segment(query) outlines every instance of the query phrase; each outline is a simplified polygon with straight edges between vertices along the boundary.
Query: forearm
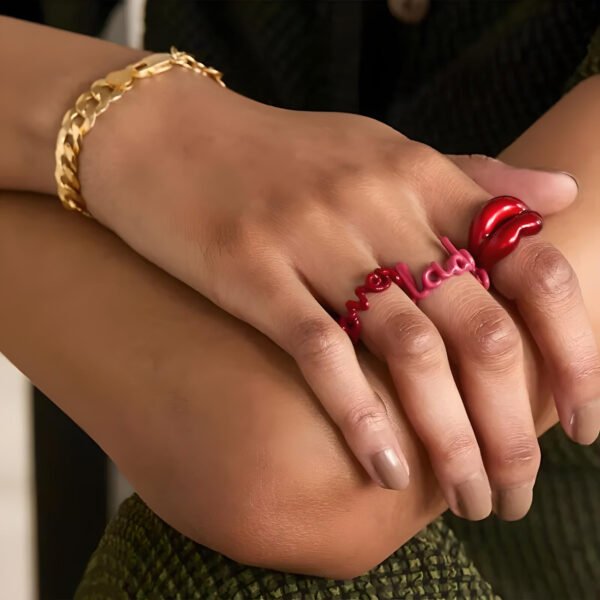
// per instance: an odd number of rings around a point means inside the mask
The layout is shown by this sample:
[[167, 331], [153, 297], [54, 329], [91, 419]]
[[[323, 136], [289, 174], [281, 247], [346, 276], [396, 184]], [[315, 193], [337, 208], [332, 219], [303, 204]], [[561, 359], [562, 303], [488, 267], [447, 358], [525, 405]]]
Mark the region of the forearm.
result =
[[[360, 359], [398, 425], [411, 467], [411, 484], [405, 492], [393, 492], [369, 483], [304, 381], [294, 362], [269, 340], [139, 258], [98, 225], [63, 212], [57, 204], [5, 195], [0, 202], [0, 281], [7, 282], [0, 297], [0, 349], [104, 447], [116, 461], [148, 504], [169, 523], [198, 541], [248, 563], [333, 576], [352, 576], [381, 560], [445, 508], [425, 454], [400, 410], [385, 365], [361, 350]], [[598, 149], [594, 132], [600, 129], [600, 86], [597, 81], [587, 83], [557, 106], [503, 155], [506, 161], [535, 166], [565, 168], [576, 174], [582, 186], [579, 201], [570, 210], [547, 220], [544, 235], [565, 253], [577, 272], [597, 335], [600, 331], [600, 275], [597, 266], [600, 244], [596, 231], [600, 219]], [[528, 336], [524, 335], [531, 400], [539, 434], [556, 421], [541, 362]]]
[[0, 16], [0, 71], [2, 75], [2, 92], [0, 96], [0, 189], [27, 190], [53, 194], [55, 190], [54, 177], [54, 148], [62, 116], [74, 103], [78, 95], [89, 88], [90, 84], [110, 72], [138, 60], [147, 53], [93, 38], [6, 17]]

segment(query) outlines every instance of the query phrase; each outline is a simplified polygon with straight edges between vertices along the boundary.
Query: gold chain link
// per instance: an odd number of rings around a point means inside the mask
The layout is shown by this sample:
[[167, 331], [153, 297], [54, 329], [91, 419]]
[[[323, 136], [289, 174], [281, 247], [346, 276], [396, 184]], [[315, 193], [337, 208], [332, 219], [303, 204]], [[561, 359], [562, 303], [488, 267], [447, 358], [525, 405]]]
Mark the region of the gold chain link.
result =
[[78, 176], [78, 160], [83, 136], [93, 127], [98, 116], [105, 112], [111, 103], [116, 101], [132, 88], [135, 80], [166, 72], [176, 65], [211, 78], [222, 87], [226, 87], [222, 79], [222, 73], [197, 61], [190, 55], [171, 46], [170, 53], [159, 53], [150, 55], [139, 61], [120, 70], [109, 73], [105, 78], [97, 80], [91, 85], [90, 90], [85, 92], [78, 97], [73, 108], [69, 109], [64, 115], [58, 135], [55, 153], [56, 164], [55, 173], [58, 195], [64, 208], [76, 211], [88, 217], [92, 217], [81, 194], [81, 188]]

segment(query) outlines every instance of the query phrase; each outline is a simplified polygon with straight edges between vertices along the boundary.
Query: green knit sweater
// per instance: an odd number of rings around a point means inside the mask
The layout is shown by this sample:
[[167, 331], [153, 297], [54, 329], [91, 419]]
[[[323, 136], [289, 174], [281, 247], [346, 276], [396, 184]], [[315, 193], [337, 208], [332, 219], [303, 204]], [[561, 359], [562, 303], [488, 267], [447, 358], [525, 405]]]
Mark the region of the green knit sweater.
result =
[[[467, 598], [517, 600], [598, 600], [600, 596], [600, 443], [585, 447], [571, 443], [558, 426], [541, 437], [542, 462], [535, 488], [532, 508], [524, 519], [510, 523], [491, 517], [482, 522], [464, 521], [447, 512], [428, 526], [379, 565], [363, 576], [343, 581], [296, 575], [242, 565], [188, 539], [171, 528], [153, 513], [136, 494], [126, 500], [108, 526], [86, 569], [76, 594], [76, 600], [210, 599], [215, 600], [317, 600], [333, 598], [343, 600]], [[563, 91], [585, 77], [600, 72], [600, 33], [598, 29], [590, 44], [587, 56]]]

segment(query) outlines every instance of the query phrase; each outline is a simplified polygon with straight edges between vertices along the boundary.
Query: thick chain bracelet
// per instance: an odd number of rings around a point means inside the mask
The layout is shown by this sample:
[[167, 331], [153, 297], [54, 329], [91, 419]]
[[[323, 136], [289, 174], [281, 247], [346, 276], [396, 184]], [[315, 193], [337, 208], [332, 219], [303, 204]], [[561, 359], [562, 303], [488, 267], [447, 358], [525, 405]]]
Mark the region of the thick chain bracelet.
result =
[[190, 55], [171, 46], [170, 53], [159, 53], [150, 55], [139, 61], [120, 70], [109, 73], [105, 78], [97, 80], [91, 85], [90, 90], [83, 93], [76, 99], [75, 106], [67, 111], [63, 118], [58, 135], [55, 153], [56, 164], [55, 175], [58, 195], [64, 208], [76, 211], [88, 217], [92, 217], [88, 210], [81, 192], [81, 187], [78, 177], [78, 160], [83, 136], [93, 127], [98, 116], [105, 112], [110, 104], [122, 97], [134, 84], [135, 80], [166, 72], [174, 66], [179, 66], [211, 78], [221, 86], [225, 87], [222, 77], [222, 73], [197, 61]]

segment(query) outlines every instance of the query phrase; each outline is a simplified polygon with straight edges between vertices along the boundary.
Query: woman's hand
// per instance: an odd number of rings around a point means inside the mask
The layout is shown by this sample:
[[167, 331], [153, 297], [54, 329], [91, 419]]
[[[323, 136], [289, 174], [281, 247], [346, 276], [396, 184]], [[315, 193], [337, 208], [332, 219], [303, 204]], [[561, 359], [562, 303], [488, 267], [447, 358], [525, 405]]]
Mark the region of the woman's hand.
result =
[[[411, 485], [399, 494], [370, 483], [360, 465], [344, 448], [344, 440], [315, 398], [291, 357], [246, 323], [239, 321], [128, 250], [113, 236], [92, 222], [69, 215], [49, 198], [32, 198], [26, 194], [1, 194], [0, 199], [0, 281], [7, 282], [0, 295], [0, 349], [109, 453], [146, 503], [169, 524], [191, 538], [246, 564], [336, 578], [354, 577], [375, 566], [447, 508], [424, 451], [402, 411], [386, 365], [360, 345], [356, 353], [371, 385], [379, 392], [399, 434], [411, 468]], [[600, 77], [578, 86], [506, 151], [506, 160], [557, 168], [560, 164], [577, 174], [582, 186], [578, 201], [565, 212], [547, 219], [544, 234], [564, 252], [576, 270], [600, 341], [600, 274], [596, 258], [600, 253], [598, 234], [600, 174], [596, 164], [600, 118]], [[510, 302], [508, 308], [522, 334], [529, 395], [538, 435], [558, 421], [548, 384], [552, 376]]]
[[[487, 192], [446, 158], [375, 120], [349, 114], [297, 112], [269, 107], [218, 87], [210, 80], [177, 69], [141, 82], [106, 113], [84, 142], [81, 158], [82, 192], [93, 215], [123, 238], [131, 247], [232, 314], [256, 327], [290, 353], [370, 477], [389, 488], [402, 489], [408, 484], [408, 468], [386, 409], [359, 367], [353, 345], [326, 309], [344, 314], [344, 305], [370, 270], [403, 260], [414, 274], [444, 256], [437, 237], [447, 234], [458, 248], [466, 246], [469, 221], [490, 193], [513, 193], [538, 209], [544, 196], [574, 199], [577, 184], [565, 174], [543, 175], [544, 186], [535, 195], [532, 184], [526, 195], [508, 185]], [[364, 344], [387, 362], [404, 409], [425, 446], [448, 503], [456, 514], [479, 520], [490, 513], [493, 488], [496, 512], [507, 519], [519, 518], [528, 510], [540, 456], [526, 390], [520, 335], [505, 309], [471, 276], [451, 278], [416, 307], [397, 286], [368, 299], [372, 308], [361, 315]], [[577, 441], [589, 443], [596, 437], [600, 415], [591, 402], [600, 394], [600, 363], [575, 276], [566, 259], [540, 236], [527, 239], [491, 273], [499, 290], [517, 302], [553, 373], [558, 411], [567, 432]], [[458, 370], [459, 388], [454, 380], [451, 365]], [[488, 166], [477, 171], [484, 179]]]

